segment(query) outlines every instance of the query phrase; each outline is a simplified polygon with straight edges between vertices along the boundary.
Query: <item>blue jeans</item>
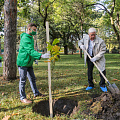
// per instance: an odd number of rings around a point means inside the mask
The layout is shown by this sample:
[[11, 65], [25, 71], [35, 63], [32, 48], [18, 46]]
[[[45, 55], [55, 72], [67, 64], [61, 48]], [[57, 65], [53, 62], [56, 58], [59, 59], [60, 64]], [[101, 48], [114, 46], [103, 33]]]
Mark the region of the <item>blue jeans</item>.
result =
[[35, 77], [33, 69], [33, 67], [18, 67], [19, 71], [20, 78], [19, 85], [20, 99], [22, 100], [26, 98], [25, 89], [26, 81], [26, 77], [28, 77], [30, 84], [32, 90], [34, 95], [35, 96], [39, 94], [39, 90], [38, 92], [36, 85]]

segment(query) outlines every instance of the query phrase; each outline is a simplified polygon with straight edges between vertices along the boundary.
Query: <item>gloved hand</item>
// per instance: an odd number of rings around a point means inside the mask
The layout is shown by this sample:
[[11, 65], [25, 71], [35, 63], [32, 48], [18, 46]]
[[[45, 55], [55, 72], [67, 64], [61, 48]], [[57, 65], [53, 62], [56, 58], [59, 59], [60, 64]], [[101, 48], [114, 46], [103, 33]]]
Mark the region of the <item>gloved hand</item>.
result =
[[38, 66], [38, 61], [36, 60], [35, 59], [35, 64], [37, 64]]
[[95, 62], [96, 60], [96, 58], [94, 57], [90, 59], [91, 62]]
[[50, 54], [48, 53], [44, 53], [46, 54], [42, 54], [41, 57], [42, 58], [49, 58]]
[[84, 45], [82, 45], [79, 47], [83, 50], [85, 50], [86, 49]]

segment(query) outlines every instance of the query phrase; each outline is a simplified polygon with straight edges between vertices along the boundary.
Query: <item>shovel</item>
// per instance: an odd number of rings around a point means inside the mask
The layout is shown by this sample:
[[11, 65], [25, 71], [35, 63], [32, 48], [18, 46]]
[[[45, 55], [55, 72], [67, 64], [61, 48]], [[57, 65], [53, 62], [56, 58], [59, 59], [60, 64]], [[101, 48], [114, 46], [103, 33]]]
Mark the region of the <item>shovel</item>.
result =
[[[119, 89], [116, 85], [115, 83], [111, 84], [110, 83], [102, 72], [99, 68], [95, 62], [92, 63], [96, 66], [100, 73], [106, 81], [107, 82], [109, 86], [108, 87], [111, 93], [116, 94], [120, 94], [120, 90]], [[88, 56], [91, 60], [91, 57], [85, 49], [84, 51]]]

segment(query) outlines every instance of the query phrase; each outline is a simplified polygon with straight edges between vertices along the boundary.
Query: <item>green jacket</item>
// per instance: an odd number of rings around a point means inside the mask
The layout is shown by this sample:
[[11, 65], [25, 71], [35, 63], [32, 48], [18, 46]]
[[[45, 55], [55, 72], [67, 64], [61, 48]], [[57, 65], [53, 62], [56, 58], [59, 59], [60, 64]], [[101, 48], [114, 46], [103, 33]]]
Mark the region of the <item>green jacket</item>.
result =
[[33, 65], [33, 61], [37, 59], [39, 60], [42, 54], [34, 50], [34, 40], [32, 36], [26, 33], [23, 33], [19, 36], [21, 37], [20, 44], [19, 52], [17, 58], [17, 65], [20, 66], [29, 67]]
[[0, 55], [0, 62], [2, 62], [2, 57]]

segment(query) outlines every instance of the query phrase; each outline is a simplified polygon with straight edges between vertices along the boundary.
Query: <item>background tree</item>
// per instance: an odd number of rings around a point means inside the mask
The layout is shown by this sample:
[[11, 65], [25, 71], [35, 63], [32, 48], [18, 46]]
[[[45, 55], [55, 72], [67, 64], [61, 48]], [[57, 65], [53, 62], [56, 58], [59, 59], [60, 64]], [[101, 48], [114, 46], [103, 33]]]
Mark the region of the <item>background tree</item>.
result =
[[[50, 25], [50, 37], [51, 43], [56, 38], [61, 38], [60, 44], [64, 47], [64, 54], [68, 54], [68, 45], [71, 37], [70, 37], [73, 33], [74, 39], [75, 37], [77, 41], [81, 39], [83, 35], [83, 33], [85, 33], [89, 26], [94, 26], [93, 22], [92, 24], [94, 18], [96, 17], [96, 18], [98, 17], [93, 14], [96, 13], [91, 11], [94, 9], [88, 8], [84, 8], [85, 5], [86, 7], [87, 1], [71, 0], [72, 1], [66, 0], [63, 1], [59, 0], [50, 0], [43, 1], [37, 0], [35, 1], [30, 1], [32, 2], [25, 5], [27, 6], [21, 5], [23, 6], [22, 11], [25, 11], [20, 15], [25, 15], [25, 17], [29, 18], [29, 22], [31, 21], [36, 23], [38, 26], [38, 37], [36, 38], [41, 38], [40, 42], [38, 42], [43, 44], [40, 46], [46, 48], [46, 39], [44, 33], [45, 35], [45, 22], [46, 20], [49, 21]], [[91, 2], [92, 1], [88, 2], [91, 3]], [[40, 37], [43, 36], [42, 38]], [[26, 14], [24, 13], [28, 13]], [[45, 52], [45, 49], [44, 50]]]
[[119, 43], [119, 49], [120, 47], [120, 30], [119, 17], [120, 7], [120, 3], [119, 5], [120, 0], [116, 0], [102, 1], [102, 2], [99, 0], [96, 2], [98, 3], [91, 4], [87, 4], [86, 7], [93, 6], [98, 6], [99, 5], [100, 6], [100, 10], [104, 10], [105, 11], [104, 15], [105, 13], [105, 16], [109, 16], [110, 23], [112, 27], [114, 32], [116, 35], [117, 39]]

